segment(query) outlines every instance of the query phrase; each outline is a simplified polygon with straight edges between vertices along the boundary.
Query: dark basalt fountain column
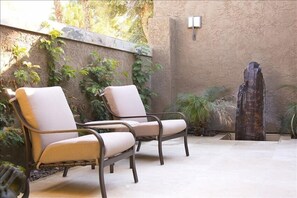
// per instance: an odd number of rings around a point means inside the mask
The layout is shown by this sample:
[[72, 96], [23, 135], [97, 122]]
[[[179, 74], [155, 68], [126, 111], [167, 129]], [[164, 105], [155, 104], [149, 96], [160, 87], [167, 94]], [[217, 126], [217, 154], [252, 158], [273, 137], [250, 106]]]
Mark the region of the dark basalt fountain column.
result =
[[244, 82], [239, 88], [237, 106], [236, 116], [235, 133], [235, 140], [265, 140], [266, 134], [265, 135], [264, 118], [264, 111], [265, 89], [265, 85], [263, 77], [260, 66], [257, 62], [251, 62], [245, 70], [244, 73]]

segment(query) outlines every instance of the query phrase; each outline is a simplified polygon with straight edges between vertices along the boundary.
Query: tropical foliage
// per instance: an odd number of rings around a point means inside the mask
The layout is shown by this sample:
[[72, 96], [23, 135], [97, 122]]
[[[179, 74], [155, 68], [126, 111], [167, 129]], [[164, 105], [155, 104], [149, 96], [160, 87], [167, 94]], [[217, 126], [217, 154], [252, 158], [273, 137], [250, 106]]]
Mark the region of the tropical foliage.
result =
[[153, 0], [117, 0], [99, 1], [85, 0], [71, 1], [67, 4], [62, 4], [60, 0], [54, 0], [55, 11], [50, 19], [63, 23], [74, 26], [94, 32], [103, 34], [137, 43], [147, 43], [148, 29], [148, 19], [152, 16], [153, 10]]

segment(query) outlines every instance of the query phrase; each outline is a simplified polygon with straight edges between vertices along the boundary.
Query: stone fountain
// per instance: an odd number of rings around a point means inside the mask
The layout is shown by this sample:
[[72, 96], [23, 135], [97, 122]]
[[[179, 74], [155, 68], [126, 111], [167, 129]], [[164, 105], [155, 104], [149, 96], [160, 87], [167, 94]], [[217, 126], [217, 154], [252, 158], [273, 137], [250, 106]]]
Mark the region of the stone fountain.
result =
[[235, 133], [235, 140], [255, 140], [262, 141], [266, 139], [265, 127], [264, 118], [264, 112], [265, 90], [265, 85], [263, 77], [260, 66], [257, 62], [251, 62], [248, 66], [244, 71], [244, 82], [239, 88], [237, 106], [236, 116]]

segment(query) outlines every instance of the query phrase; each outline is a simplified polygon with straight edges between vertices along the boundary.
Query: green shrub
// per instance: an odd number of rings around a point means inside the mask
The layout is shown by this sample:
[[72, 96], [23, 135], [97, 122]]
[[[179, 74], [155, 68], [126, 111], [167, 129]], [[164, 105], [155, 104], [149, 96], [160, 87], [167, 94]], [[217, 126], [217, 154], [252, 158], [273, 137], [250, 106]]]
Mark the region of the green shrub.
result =
[[230, 91], [224, 87], [211, 87], [206, 90], [200, 97], [194, 94], [180, 94], [177, 99], [174, 105], [177, 111], [184, 113], [190, 125], [193, 130], [199, 131], [200, 129], [207, 130], [208, 126], [212, 120], [215, 120], [222, 124], [228, 125], [232, 122], [232, 118], [227, 108], [235, 108], [235, 106], [230, 100]]
[[24, 144], [24, 140], [23, 135], [21, 129], [10, 127], [5, 127], [2, 129], [0, 129], [0, 145], [7, 147], [19, 146]]
[[109, 114], [105, 107], [103, 102], [100, 97], [100, 93], [102, 92], [105, 87], [110, 86], [115, 79], [115, 71], [118, 66], [118, 61], [114, 59], [102, 58], [98, 53], [95, 52], [91, 53], [91, 63], [80, 70], [80, 74], [83, 75], [83, 79], [80, 83], [81, 90], [91, 102], [91, 107], [93, 115], [97, 120], [102, 120], [109, 119]]

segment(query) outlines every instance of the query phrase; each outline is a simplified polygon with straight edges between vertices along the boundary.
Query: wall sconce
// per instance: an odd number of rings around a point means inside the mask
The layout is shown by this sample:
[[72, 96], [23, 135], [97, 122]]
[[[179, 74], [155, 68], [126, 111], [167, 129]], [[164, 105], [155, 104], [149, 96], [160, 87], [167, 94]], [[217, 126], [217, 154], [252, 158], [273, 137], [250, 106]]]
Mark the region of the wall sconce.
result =
[[195, 40], [196, 40], [196, 36], [195, 29], [200, 28], [201, 28], [201, 20], [202, 20], [201, 16], [190, 16], [192, 17], [188, 17], [188, 28], [191, 28], [193, 32], [192, 35], [192, 39]]

